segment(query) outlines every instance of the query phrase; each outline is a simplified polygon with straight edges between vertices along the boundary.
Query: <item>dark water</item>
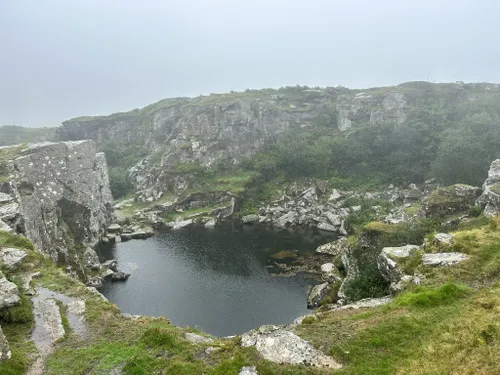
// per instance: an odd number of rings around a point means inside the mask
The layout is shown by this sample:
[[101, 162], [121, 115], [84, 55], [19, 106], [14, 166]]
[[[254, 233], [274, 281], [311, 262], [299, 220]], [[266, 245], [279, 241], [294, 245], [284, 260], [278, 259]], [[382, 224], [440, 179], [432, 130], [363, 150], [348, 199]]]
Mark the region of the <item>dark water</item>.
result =
[[138, 240], [100, 247], [101, 260], [116, 259], [121, 269], [133, 274], [125, 283], [108, 283], [100, 290], [108, 299], [119, 306], [123, 312], [166, 317], [175, 325], [196, 327], [214, 335], [221, 336], [239, 334], [264, 324], [276, 324], [291, 323], [296, 317], [307, 313], [306, 300], [310, 280], [301, 275], [294, 277], [274, 277], [265, 266], [269, 264], [269, 256], [281, 250], [298, 249], [300, 254], [313, 251], [315, 247], [329, 239], [308, 235], [269, 231], [259, 227], [237, 227], [227, 225], [221, 228], [207, 229], [200, 227], [187, 228], [177, 231], [165, 232], [146, 240]]

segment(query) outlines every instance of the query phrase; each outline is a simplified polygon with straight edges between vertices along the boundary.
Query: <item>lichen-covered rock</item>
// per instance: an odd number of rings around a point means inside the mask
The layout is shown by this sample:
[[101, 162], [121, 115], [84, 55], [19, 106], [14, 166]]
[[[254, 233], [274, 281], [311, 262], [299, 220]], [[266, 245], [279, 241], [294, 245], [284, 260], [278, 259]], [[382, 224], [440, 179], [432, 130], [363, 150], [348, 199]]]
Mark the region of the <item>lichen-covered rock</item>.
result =
[[329, 289], [329, 284], [330, 283], [326, 282], [325, 283], [319, 284], [312, 287], [308, 295], [307, 302], [308, 309], [309, 308], [314, 308], [318, 307], [322, 299], [327, 296]]
[[343, 237], [336, 240], [319, 246], [315, 251], [317, 253], [324, 254], [328, 254], [333, 256], [337, 256], [342, 254], [348, 247], [347, 240], [345, 237]]
[[380, 272], [386, 281], [390, 283], [390, 289], [393, 294], [400, 292], [411, 281], [412, 277], [404, 275], [397, 262], [401, 259], [409, 257], [419, 250], [419, 246], [413, 245], [406, 245], [399, 247], [387, 247], [383, 248], [380, 254], [377, 258], [377, 265]]
[[462, 262], [468, 259], [468, 256], [462, 253], [456, 252], [452, 252], [448, 253], [423, 254], [423, 264], [427, 266], [447, 266]]
[[126, 272], [119, 270], [117, 271], [112, 273], [111, 276], [111, 280], [114, 281], [125, 281], [130, 277], [130, 273], [126, 273]]
[[84, 266], [93, 269], [99, 269], [100, 267], [100, 261], [98, 256], [95, 250], [89, 247], [86, 247], [82, 255], [82, 261]]
[[349, 302], [349, 296], [346, 294], [347, 286], [356, 279], [359, 275], [359, 269], [357, 260], [353, 253], [353, 249], [348, 246], [344, 250], [341, 255], [341, 260], [345, 270], [346, 276], [343, 281], [339, 289], [338, 294], [338, 304], [343, 305]]
[[14, 269], [18, 267], [24, 260], [27, 256], [26, 252], [22, 250], [14, 248], [0, 248], [0, 264], [9, 269]]
[[0, 309], [7, 308], [19, 304], [20, 300], [19, 294], [19, 290], [16, 284], [13, 283], [6, 279], [4, 275], [0, 271]]
[[11, 353], [8, 342], [0, 326], [0, 363], [5, 360], [7, 360], [11, 358]]
[[3, 231], [8, 233], [13, 234], [15, 233], [14, 229], [13, 229], [2, 220], [0, 220], [0, 231]]
[[342, 278], [339, 271], [336, 266], [332, 263], [325, 263], [320, 266], [320, 269], [322, 273], [322, 278], [328, 282], [333, 282], [342, 280]]
[[259, 216], [254, 214], [250, 214], [242, 217], [241, 220], [244, 224], [248, 224], [258, 222], [260, 218], [259, 217]]
[[433, 239], [433, 243], [438, 246], [448, 246], [452, 244], [453, 242], [453, 237], [451, 234], [445, 233], [437, 233], [434, 237]]
[[434, 191], [422, 201], [422, 211], [426, 217], [435, 218], [439, 218], [458, 213], [467, 211], [475, 204], [476, 200], [482, 192], [482, 188], [461, 184], [457, 184], [455, 185], [439, 188]]
[[[20, 152], [20, 156], [13, 161], [14, 174], [9, 184], [9, 194], [15, 202], [9, 204], [11, 217], [5, 219], [22, 223], [22, 230], [28, 239], [40, 250], [46, 253], [55, 261], [63, 259], [67, 261], [73, 260], [79, 256], [69, 256], [66, 250], [76, 245], [94, 246], [103, 234], [113, 218], [112, 198], [109, 186], [106, 161], [103, 153], [96, 153], [96, 144], [92, 141], [77, 141], [34, 145]], [[2, 205], [2, 210], [7, 209]]]
[[255, 346], [256, 350], [261, 354], [263, 358], [274, 363], [323, 367], [327, 367], [333, 369], [338, 369], [343, 367], [331, 357], [324, 354], [316, 349], [310, 344], [295, 334], [282, 328], [275, 326], [264, 326], [246, 333], [241, 336], [241, 346], [246, 347]]
[[483, 185], [483, 192], [479, 198], [478, 197], [477, 203], [484, 206], [484, 214], [487, 216], [496, 216], [500, 215], [500, 159], [495, 159], [491, 164], [488, 172], [488, 176]]

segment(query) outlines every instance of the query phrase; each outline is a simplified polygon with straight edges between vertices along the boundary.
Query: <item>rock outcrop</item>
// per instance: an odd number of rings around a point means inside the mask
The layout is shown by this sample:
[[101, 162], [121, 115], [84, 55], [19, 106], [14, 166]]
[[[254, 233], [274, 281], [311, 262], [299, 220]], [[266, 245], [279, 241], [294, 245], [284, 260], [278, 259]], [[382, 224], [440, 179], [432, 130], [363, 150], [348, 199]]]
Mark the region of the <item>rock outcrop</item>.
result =
[[488, 172], [488, 176], [483, 185], [483, 192], [479, 198], [478, 197], [477, 203], [484, 206], [484, 214], [487, 216], [496, 216], [500, 215], [500, 159], [495, 159], [491, 164]]
[[424, 217], [437, 218], [441, 218], [450, 215], [467, 211], [475, 204], [476, 200], [480, 195], [482, 191], [482, 188], [461, 184], [455, 184], [455, 185], [439, 188], [434, 191], [422, 201], [422, 209]]
[[8, 280], [5, 277], [1, 271], [0, 273], [0, 309], [7, 308], [16, 305], [20, 303], [19, 290], [16, 284]]
[[246, 347], [255, 346], [256, 350], [261, 354], [263, 358], [272, 362], [283, 364], [304, 365], [308, 366], [327, 367], [333, 369], [338, 369], [343, 367], [332, 358], [326, 355], [316, 349], [310, 344], [292, 332], [286, 330], [277, 326], [263, 326], [255, 330], [246, 333], [241, 336], [241, 346]]
[[390, 289], [393, 294], [400, 292], [413, 278], [410, 276], [404, 274], [403, 270], [399, 267], [398, 262], [403, 259], [410, 257], [415, 254], [415, 252], [419, 250], [419, 246], [413, 245], [406, 245], [399, 247], [384, 247], [377, 259], [377, 265], [379, 270], [384, 278], [390, 285]]
[[459, 263], [468, 259], [467, 255], [457, 252], [452, 252], [448, 253], [441, 253], [423, 254], [423, 264], [427, 266], [434, 266], [432, 267], [441, 266], [449, 266], [454, 264]]
[[0, 190], [4, 204], [0, 204], [0, 219], [18, 232], [23, 234], [34, 244], [37, 249], [47, 254], [55, 261], [60, 261], [73, 265], [77, 273], [81, 274], [83, 261], [80, 254], [74, 251], [75, 245], [94, 246], [105, 232], [113, 217], [112, 196], [110, 191], [106, 161], [103, 153], [96, 153], [96, 144], [92, 141], [49, 143], [31, 146], [19, 152], [18, 157], [8, 163], [11, 172], [7, 182], [0, 182]]
[[319, 306], [322, 299], [327, 296], [329, 288], [329, 285], [326, 281], [325, 283], [319, 284], [312, 287], [309, 293], [307, 301], [308, 308], [315, 308]]
[[399, 267], [397, 263], [398, 259], [407, 258], [414, 254], [419, 248], [419, 246], [413, 245], [408, 245], [400, 247], [386, 247], [382, 249], [382, 251], [377, 259], [377, 264], [380, 271], [383, 277], [390, 283], [397, 283], [402, 279], [403, 273]]
[[179, 98], [167, 99], [144, 108], [106, 116], [76, 118], [65, 122], [57, 131], [56, 139], [60, 141], [72, 141], [90, 138], [106, 147], [123, 148], [133, 146], [135, 150], [139, 148], [151, 154], [132, 167], [130, 175], [137, 189], [137, 195], [146, 199], [157, 200], [164, 192], [181, 193], [197, 181], [192, 174], [182, 172], [181, 166], [213, 167], [219, 164], [237, 164], [259, 152], [263, 147], [275, 141], [291, 128], [307, 129], [334, 118], [338, 131], [343, 132], [353, 127], [386, 123], [402, 124], [406, 121], [408, 109], [406, 91], [394, 87], [390, 90], [373, 93], [341, 88], [309, 89], [297, 87], [278, 90], [267, 90], [190, 98]]

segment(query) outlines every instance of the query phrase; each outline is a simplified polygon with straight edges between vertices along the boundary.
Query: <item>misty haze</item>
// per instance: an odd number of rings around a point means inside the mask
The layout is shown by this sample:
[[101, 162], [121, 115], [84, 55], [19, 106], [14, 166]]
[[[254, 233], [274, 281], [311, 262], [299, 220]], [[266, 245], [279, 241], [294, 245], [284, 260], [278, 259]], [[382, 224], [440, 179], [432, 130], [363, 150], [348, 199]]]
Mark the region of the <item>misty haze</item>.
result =
[[0, 254], [0, 375], [293, 374], [500, 374], [500, 94], [499, 3], [487, 0], [397, 1], [256, 0], [118, 1], [4, 0], [0, 5]]

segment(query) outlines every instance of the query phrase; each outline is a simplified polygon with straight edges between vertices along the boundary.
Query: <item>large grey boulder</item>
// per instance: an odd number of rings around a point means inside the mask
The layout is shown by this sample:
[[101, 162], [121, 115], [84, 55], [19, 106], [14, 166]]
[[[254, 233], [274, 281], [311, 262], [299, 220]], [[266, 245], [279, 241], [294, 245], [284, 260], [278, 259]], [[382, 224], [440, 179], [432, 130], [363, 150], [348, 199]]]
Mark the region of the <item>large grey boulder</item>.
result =
[[315, 251], [316, 253], [332, 255], [333, 256], [341, 255], [344, 251], [346, 251], [348, 247], [347, 240], [345, 237], [343, 237], [336, 240], [319, 246]]
[[491, 164], [488, 172], [488, 176], [483, 185], [483, 191], [480, 197], [478, 198], [477, 203], [484, 206], [484, 214], [487, 216], [496, 216], [500, 215], [500, 159], [495, 159]]
[[433, 218], [441, 218], [450, 215], [468, 211], [472, 205], [474, 205], [482, 190], [481, 188], [473, 186], [461, 184], [455, 184], [455, 185], [438, 188], [425, 198], [422, 200], [422, 212], [426, 217]]
[[[92, 141], [76, 141], [72, 142], [51, 143], [32, 145], [13, 161], [15, 173], [10, 184], [15, 202], [9, 205], [18, 205], [18, 213], [22, 219], [25, 234], [35, 247], [49, 255], [55, 261], [66, 255], [60, 253], [59, 249], [69, 248], [76, 244], [87, 246], [92, 246], [97, 243], [113, 219], [113, 200], [110, 189], [106, 161], [103, 153], [96, 153], [96, 144]], [[16, 211], [15, 207], [10, 207], [13, 215]], [[6, 210], [3, 205], [0, 210]]]
[[19, 290], [16, 284], [13, 283], [6, 279], [0, 271], [0, 309], [7, 308], [19, 304], [20, 300], [19, 294]]
[[402, 290], [411, 279], [411, 277], [406, 277], [398, 264], [398, 260], [412, 256], [415, 252], [419, 250], [419, 246], [413, 245], [406, 245], [399, 247], [387, 247], [383, 248], [380, 254], [377, 258], [377, 265], [380, 272], [386, 281], [390, 283], [390, 288], [393, 293], [396, 293]]
[[114, 223], [109, 226], [108, 225], [107, 232], [110, 233], [120, 233], [122, 228], [121, 227], [119, 224], [115, 223]]
[[468, 256], [462, 253], [456, 252], [452, 252], [448, 253], [423, 254], [423, 264], [427, 266], [448, 266], [459, 263], [468, 259]]
[[326, 283], [319, 284], [312, 287], [308, 295], [307, 302], [308, 308], [314, 308], [319, 306], [322, 299], [327, 296], [329, 288], [329, 286], [328, 282], [324, 282]]
[[7, 340], [2, 331], [1, 326], [0, 327], [0, 363], [5, 360], [7, 360], [11, 358], [11, 352]]
[[269, 361], [280, 364], [303, 365], [309, 366], [326, 367], [333, 369], [338, 369], [343, 367], [331, 357], [324, 354], [315, 348], [309, 343], [293, 333], [277, 326], [264, 326], [246, 333], [241, 336], [241, 347], [247, 347], [254, 346], [263, 358]]
[[90, 268], [95, 269], [99, 269], [100, 267], [100, 261], [98, 255], [95, 250], [89, 247], [86, 247], [83, 253], [82, 257], [83, 265]]
[[244, 224], [249, 224], [254, 223], [259, 221], [259, 216], [254, 214], [250, 214], [242, 217], [241, 220]]
[[442, 246], [448, 246], [452, 244], [453, 242], [453, 237], [451, 234], [445, 233], [438, 233], [434, 236], [433, 241], [433, 242], [435, 245]]
[[3, 231], [8, 233], [13, 234], [15, 233], [14, 229], [13, 229], [7, 224], [2, 220], [0, 220], [0, 231]]
[[281, 216], [277, 219], [275, 220], [274, 225], [279, 228], [284, 229], [288, 228], [288, 227], [296, 224], [297, 217], [298, 215], [294, 211], [290, 211], [285, 214]]
[[14, 248], [0, 248], [0, 264], [9, 269], [14, 269], [18, 267], [24, 260], [27, 256], [26, 252], [22, 250]]
[[320, 271], [321, 269], [323, 279], [331, 283], [331, 282], [340, 281], [342, 278], [339, 271], [336, 266], [332, 263], [325, 263], [320, 266]]

